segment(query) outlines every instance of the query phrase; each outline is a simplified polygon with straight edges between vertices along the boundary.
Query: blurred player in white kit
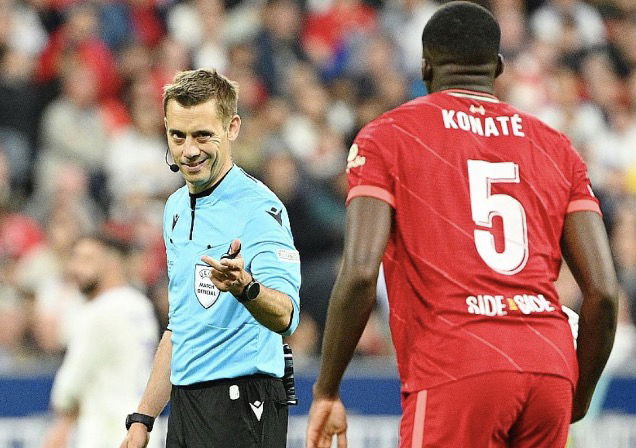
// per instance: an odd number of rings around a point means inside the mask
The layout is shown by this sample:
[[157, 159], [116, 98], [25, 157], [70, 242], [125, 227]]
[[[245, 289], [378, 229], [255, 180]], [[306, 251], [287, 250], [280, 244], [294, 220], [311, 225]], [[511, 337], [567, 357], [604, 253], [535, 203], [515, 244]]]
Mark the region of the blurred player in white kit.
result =
[[44, 448], [112, 448], [118, 445], [127, 432], [123, 423], [129, 410], [137, 405], [144, 390], [158, 341], [159, 329], [150, 300], [128, 283], [126, 276], [126, 263], [127, 247], [120, 242], [99, 236], [81, 238], [75, 246], [68, 268], [69, 273], [87, 299], [75, 332], [70, 341], [63, 363], [56, 376], [51, 395], [51, 406], [55, 414], [55, 420], [44, 441]]

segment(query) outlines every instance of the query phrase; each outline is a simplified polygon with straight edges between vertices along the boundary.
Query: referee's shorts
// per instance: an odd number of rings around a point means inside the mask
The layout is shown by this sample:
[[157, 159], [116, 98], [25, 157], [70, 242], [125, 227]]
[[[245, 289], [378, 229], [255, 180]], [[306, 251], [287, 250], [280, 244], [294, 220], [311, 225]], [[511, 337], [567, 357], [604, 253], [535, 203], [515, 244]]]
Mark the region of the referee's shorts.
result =
[[281, 379], [260, 375], [213, 381], [184, 386], [173, 386], [171, 394], [171, 410], [168, 422], [168, 430], [166, 448], [282, 448], [286, 445], [288, 418], [288, 409], [285, 390]]

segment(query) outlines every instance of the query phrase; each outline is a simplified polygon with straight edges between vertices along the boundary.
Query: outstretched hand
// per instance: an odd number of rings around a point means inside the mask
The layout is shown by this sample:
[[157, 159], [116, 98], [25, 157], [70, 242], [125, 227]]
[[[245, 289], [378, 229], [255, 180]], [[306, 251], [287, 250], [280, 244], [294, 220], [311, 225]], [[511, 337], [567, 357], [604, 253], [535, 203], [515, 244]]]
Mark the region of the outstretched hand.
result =
[[245, 287], [251, 280], [251, 276], [244, 268], [244, 261], [240, 253], [241, 247], [240, 239], [234, 239], [231, 244], [226, 255], [219, 260], [216, 260], [208, 256], [203, 256], [201, 260], [212, 267], [209, 279], [210, 278], [212, 282], [219, 290], [224, 292], [228, 291], [236, 296], [240, 295], [243, 291]]
[[147, 447], [149, 440], [149, 435], [147, 430], [145, 426], [139, 423], [133, 423], [130, 428], [124, 440], [120, 446], [120, 448], [143, 448]]
[[347, 425], [346, 411], [343, 404], [339, 398], [314, 398], [309, 414], [306, 438], [306, 448], [331, 448], [333, 436], [337, 437], [337, 448], [347, 448], [347, 441], [346, 437]]

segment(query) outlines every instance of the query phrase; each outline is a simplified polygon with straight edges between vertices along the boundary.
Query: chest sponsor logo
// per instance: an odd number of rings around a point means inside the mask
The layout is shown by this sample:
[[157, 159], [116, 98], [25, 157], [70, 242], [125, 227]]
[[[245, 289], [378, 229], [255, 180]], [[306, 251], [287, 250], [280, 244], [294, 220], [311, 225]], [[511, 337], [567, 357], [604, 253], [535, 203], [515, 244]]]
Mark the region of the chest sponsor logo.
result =
[[212, 306], [217, 300], [220, 294], [219, 290], [212, 282], [209, 277], [211, 272], [210, 266], [201, 264], [195, 264], [194, 281], [194, 291], [197, 298], [201, 305], [206, 309]]
[[519, 314], [528, 315], [538, 313], [553, 312], [555, 309], [551, 302], [542, 295], [518, 294], [507, 297], [503, 295], [485, 295], [480, 295], [470, 296], [466, 298], [467, 311], [471, 314], [490, 316], [504, 316], [510, 314]]

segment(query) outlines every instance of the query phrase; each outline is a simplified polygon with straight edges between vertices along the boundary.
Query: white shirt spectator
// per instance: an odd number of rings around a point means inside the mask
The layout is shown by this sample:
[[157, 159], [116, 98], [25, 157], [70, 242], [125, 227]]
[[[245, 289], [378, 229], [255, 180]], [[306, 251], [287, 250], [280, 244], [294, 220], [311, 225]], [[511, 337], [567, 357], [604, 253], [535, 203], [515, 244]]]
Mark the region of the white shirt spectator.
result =
[[[593, 7], [580, 1], [576, 1], [567, 9], [567, 13], [572, 17], [578, 36], [585, 47], [590, 47], [603, 44], [606, 39], [606, 31], [600, 13]], [[564, 15], [561, 9], [552, 4], [548, 3], [546, 5], [537, 10], [531, 18], [530, 24], [533, 32], [536, 38], [556, 45], [561, 40], [564, 30]]]
[[[154, 197], [168, 196], [183, 184], [180, 176], [170, 171], [165, 161], [165, 138], [162, 133], [152, 137], [143, 134], [131, 126], [112, 138], [107, 152], [106, 163], [106, 169], [109, 181], [109, 188], [116, 201], [124, 201], [130, 194], [141, 194], [145, 196]], [[168, 156], [169, 164], [171, 161]]]
[[439, 7], [438, 2], [427, 0], [399, 0], [389, 3], [382, 17], [382, 26], [388, 31], [395, 42], [400, 52], [400, 60], [406, 72], [407, 76], [418, 79], [421, 75], [422, 57], [422, 44], [421, 39], [413, 37], [421, 36], [424, 28], [427, 22]]
[[63, 363], [55, 378], [51, 400], [53, 407], [58, 410], [70, 410], [77, 406], [79, 411], [75, 441], [75, 446], [83, 448], [112, 448], [118, 446], [126, 433], [124, 425], [126, 415], [136, 408], [143, 392], [151, 367], [153, 357], [158, 341], [158, 326], [150, 301], [138, 291], [128, 286], [110, 289], [97, 296], [85, 305]]

